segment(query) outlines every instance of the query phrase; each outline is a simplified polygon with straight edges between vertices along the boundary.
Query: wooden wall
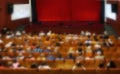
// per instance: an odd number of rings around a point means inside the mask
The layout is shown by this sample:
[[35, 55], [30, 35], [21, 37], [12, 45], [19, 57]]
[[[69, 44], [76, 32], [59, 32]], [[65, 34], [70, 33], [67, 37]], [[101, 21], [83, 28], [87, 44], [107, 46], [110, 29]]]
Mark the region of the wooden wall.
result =
[[108, 0], [107, 3], [112, 3], [110, 4], [118, 3], [118, 10], [117, 21], [112, 20], [108, 18], [107, 19], [107, 23], [113, 27], [118, 34], [119, 36], [120, 34], [120, 0]]
[[25, 3], [29, 3], [29, 0], [1, 0], [0, 3], [0, 31], [4, 25], [5, 26], [9, 27], [9, 28], [14, 30], [18, 25], [23, 24], [28, 24], [29, 22], [29, 18], [21, 19], [22, 20], [11, 21], [11, 16], [12, 15], [8, 14], [7, 9], [7, 4], [9, 3], [18, 4], [23, 3], [21, 4]]

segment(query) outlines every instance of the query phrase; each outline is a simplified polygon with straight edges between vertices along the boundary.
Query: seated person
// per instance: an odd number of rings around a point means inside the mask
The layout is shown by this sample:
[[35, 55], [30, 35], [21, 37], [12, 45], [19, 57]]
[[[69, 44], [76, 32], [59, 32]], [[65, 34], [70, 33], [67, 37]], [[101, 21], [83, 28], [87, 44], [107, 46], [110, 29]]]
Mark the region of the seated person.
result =
[[30, 67], [33, 68], [38, 68], [37, 64], [36, 63], [32, 63]]
[[107, 68], [116, 68], [116, 65], [114, 61], [112, 60], [110, 60], [107, 64]]
[[108, 32], [106, 31], [104, 31], [104, 33], [101, 37], [101, 38], [106, 39], [110, 38], [109, 37]]
[[19, 62], [17, 60], [14, 60], [13, 64], [12, 62], [12, 68], [13, 68], [15, 69], [19, 67]]
[[97, 35], [94, 33], [93, 32], [93, 37], [94, 41], [98, 41]]
[[85, 50], [85, 58], [86, 60], [90, 60], [91, 59], [92, 61], [93, 57], [93, 54], [94, 56], [93, 51], [91, 46], [87, 46]]
[[104, 40], [102, 41], [102, 45], [105, 47], [110, 47], [114, 45], [112, 40], [110, 39], [106, 40]]
[[106, 62], [102, 61], [97, 65], [99, 66], [95, 69], [98, 69], [105, 68], [105, 63]]
[[46, 49], [45, 48], [43, 52], [48, 53], [52, 52], [51, 47], [49, 45]]
[[10, 31], [10, 29], [4, 26], [2, 29], [1, 33], [4, 35], [9, 31]]
[[87, 31], [85, 32], [85, 36], [91, 36], [91, 32]]
[[56, 60], [64, 60], [64, 58], [63, 58], [61, 53], [58, 52], [56, 58]]
[[12, 58], [10, 56], [6, 55], [4, 56], [2, 56], [2, 60], [12, 60]]
[[99, 59], [100, 60], [104, 60], [105, 57], [103, 57], [105, 56], [100, 53], [97, 53], [94, 58], [95, 60]]
[[75, 59], [75, 55], [74, 57], [73, 53], [68, 53], [67, 59]]
[[48, 65], [47, 64], [44, 60], [38, 67], [38, 69], [50, 69], [50, 66]]
[[82, 65], [80, 61], [77, 60], [75, 64], [72, 69], [73, 70], [81, 68], [84, 70], [86, 70], [86, 68]]
[[9, 39], [14, 38], [14, 33], [12, 32], [7, 32], [6, 37], [4, 38]]
[[13, 42], [11, 41], [5, 44], [5, 48], [8, 48], [12, 46]]
[[109, 46], [113, 46], [114, 45], [114, 41], [113, 43], [112, 39], [108, 38], [107, 43], [108, 41]]
[[19, 60], [24, 60], [25, 56], [23, 54], [19, 53], [18, 52], [18, 56], [16, 56], [16, 59]]
[[25, 69], [25, 67], [20, 64], [18, 65], [18, 69]]
[[40, 56], [37, 57], [36, 60], [46, 60], [45, 54], [43, 53], [41, 53]]
[[39, 36], [45, 36], [45, 34], [42, 30], [39, 34]]
[[39, 47], [41, 46], [37, 46], [33, 51], [34, 52], [42, 52], [43, 50]]
[[29, 54], [26, 58], [26, 59], [31, 60], [35, 60], [35, 56], [34, 58], [32, 54]]
[[55, 46], [53, 50], [54, 53], [58, 53], [60, 49], [60, 46]]
[[86, 39], [84, 43], [85, 43], [86, 47], [87, 46], [91, 45], [92, 41], [89, 37], [88, 39]]
[[49, 30], [46, 35], [49, 36], [51, 36], [52, 32], [53, 31]]
[[81, 36], [85, 36], [85, 32], [83, 31], [81, 31], [80, 34]]
[[76, 51], [77, 54], [83, 54], [83, 52], [82, 48], [79, 47]]
[[81, 53], [79, 53], [76, 57], [77, 60], [84, 60], [84, 55]]
[[98, 44], [97, 43], [94, 47], [94, 52], [95, 54], [99, 53], [103, 54], [103, 51], [100, 45]]
[[55, 60], [55, 56], [50, 53], [49, 53], [47, 57], [46, 56], [46, 60]]
[[19, 31], [17, 31], [15, 35], [18, 37], [19, 37], [23, 34]]

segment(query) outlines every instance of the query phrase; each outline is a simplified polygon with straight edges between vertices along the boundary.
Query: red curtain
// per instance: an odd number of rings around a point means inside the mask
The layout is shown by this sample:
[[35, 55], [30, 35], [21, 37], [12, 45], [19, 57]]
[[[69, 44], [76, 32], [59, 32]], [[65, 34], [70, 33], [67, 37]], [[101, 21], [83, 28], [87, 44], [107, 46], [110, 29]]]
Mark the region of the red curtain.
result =
[[100, 21], [101, 17], [100, 19], [101, 15], [101, 0], [36, 0], [36, 4], [37, 10], [38, 21]]

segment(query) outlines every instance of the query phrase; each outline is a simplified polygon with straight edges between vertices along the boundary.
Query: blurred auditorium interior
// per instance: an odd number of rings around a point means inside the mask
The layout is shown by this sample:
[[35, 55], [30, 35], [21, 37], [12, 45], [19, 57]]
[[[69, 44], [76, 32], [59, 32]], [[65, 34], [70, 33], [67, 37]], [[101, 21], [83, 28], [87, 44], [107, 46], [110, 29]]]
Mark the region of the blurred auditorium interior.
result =
[[[25, 74], [29, 73], [32, 74], [32, 73], [36, 74], [40, 73], [47, 74], [67, 74], [65, 73], [74, 74], [79, 74], [77, 73], [85, 74], [89, 73], [94, 74], [101, 74], [99, 73], [108, 74], [119, 74], [120, 72], [120, 19], [120, 0], [1, 0], [0, 5], [0, 58], [0, 74], [14, 74], [18, 73], [21, 74], [21, 73]], [[53, 48], [55, 48], [55, 42], [57, 43], [61, 50], [59, 52], [66, 58], [68, 54], [68, 51], [72, 52], [74, 50], [74, 52], [80, 47], [77, 44], [77, 42], [81, 41], [82, 46], [80, 48], [84, 49], [90, 46], [91, 46], [92, 50], [96, 49], [95, 48], [94, 46], [96, 41], [96, 45], [98, 40], [101, 44], [99, 42], [98, 44], [101, 46], [103, 54], [105, 58], [106, 63], [107, 62], [111, 59], [116, 62], [115, 63], [117, 68], [113, 69], [108, 69], [108, 68], [97, 70], [96, 69], [98, 63], [95, 59], [93, 60], [86, 61], [86, 59], [82, 60], [83, 65], [85, 65], [87, 69], [85, 71], [81, 69], [77, 69], [73, 71], [72, 69], [73, 63], [74, 65], [76, 61], [75, 59], [69, 60], [60, 61], [52, 60], [47, 60], [46, 62], [52, 67], [53, 67], [50, 71], [50, 69], [45, 70], [37, 69], [31, 69], [30, 65], [35, 62], [39, 63], [42, 60], [20, 60], [19, 63], [20, 63], [26, 67], [30, 68], [30, 69], [19, 69], [15, 70], [10, 68], [2, 69], [1, 64], [5, 66], [6, 66], [9, 60], [3, 60], [3, 56], [7, 56], [11, 59], [10, 60], [14, 61], [12, 57], [12, 59], [9, 57], [18, 56], [16, 49], [15, 52], [10, 49], [12, 48], [17, 49], [17, 45], [21, 45], [25, 49], [24, 56], [29, 55], [34, 56], [34, 59], [35, 58], [41, 55], [41, 53], [35, 52], [36, 53], [27, 52], [27, 48], [25, 47], [25, 43], [27, 47], [27, 40], [29, 45], [36, 47], [40, 46], [43, 49], [48, 47]], [[11, 37], [13, 38], [7, 39], [5, 36], [8, 34], [2, 34], [3, 31], [5, 27], [9, 29], [9, 31], [11, 31], [16, 34], [18, 31], [21, 32], [26, 31], [24, 32], [32, 37], [37, 35], [39, 38], [38, 34], [40, 33], [43, 34], [43, 32], [46, 34], [42, 40], [38, 38], [39, 41], [30, 38], [25, 35], [24, 35], [20, 37], [24, 40], [19, 40], [19, 36]], [[81, 37], [81, 33], [83, 33], [83, 32], [88, 34], [83, 39], [83, 40], [78, 39], [79, 41], [72, 39], [65, 42], [65, 38], [76, 37]], [[54, 40], [52, 44], [43, 43], [43, 46], [39, 44], [41, 40], [41, 44], [45, 39], [45, 37], [47, 41], [51, 40], [52, 41], [52, 39], [58, 38], [58, 42]], [[91, 43], [93, 44], [85, 45], [85, 40], [87, 40], [88, 38], [95, 41]], [[5, 46], [8, 43], [13, 40], [10, 47], [9, 48]], [[106, 43], [106, 48], [103, 44], [102, 46], [102, 42], [106, 41], [108, 40], [108, 43]], [[51, 36], [47, 36], [47, 34], [51, 34], [52, 33], [53, 38]], [[93, 59], [96, 55], [95, 52], [92, 56]], [[86, 53], [83, 53], [84, 57], [87, 57]], [[56, 56], [56, 53], [52, 53], [52, 55]], [[63, 39], [63, 44], [62, 45], [59, 41], [61, 41], [61, 43]], [[97, 41], [96, 40], [94, 40], [94, 37], [96, 38], [97, 36]], [[48, 56], [49, 55], [45, 53], [44, 55]], [[74, 55], [77, 56], [77, 53], [74, 53]], [[73, 50], [69, 50], [71, 47]], [[103, 36], [106, 36], [107, 33], [107, 38]]]

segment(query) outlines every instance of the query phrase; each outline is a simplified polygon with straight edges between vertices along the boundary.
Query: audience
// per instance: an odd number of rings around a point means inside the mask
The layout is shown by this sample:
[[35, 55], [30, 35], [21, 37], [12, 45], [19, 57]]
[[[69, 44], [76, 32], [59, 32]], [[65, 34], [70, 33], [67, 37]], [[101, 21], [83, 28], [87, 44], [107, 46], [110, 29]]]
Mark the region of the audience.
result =
[[[54, 33], [51, 31], [50, 31], [46, 33], [42, 31], [38, 34], [34, 33], [35, 34], [29, 33], [29, 34], [24, 31], [25, 32], [21, 32], [19, 31], [13, 32], [9, 30], [5, 30], [7, 29], [5, 28], [0, 35], [0, 54], [1, 58], [0, 59], [4, 61], [9, 60], [16, 60], [12, 63], [8, 63], [9, 68], [25, 68], [17, 61], [22, 60], [28, 60], [26, 59], [33, 61], [42, 61], [47, 60], [45, 61], [52, 60], [50, 61], [63, 60], [61, 61], [68, 60], [78, 60], [80, 61], [76, 61], [76, 63], [73, 67], [73, 70], [77, 68], [82, 68], [83, 70], [87, 69], [81, 64], [80, 60], [84, 60], [84, 61], [89, 60], [102, 60], [109, 59], [104, 54], [105, 52], [109, 52], [109, 50], [103, 49], [103, 47], [107, 47], [107, 49], [111, 49], [115, 45], [115, 41], [105, 32], [104, 34], [100, 35], [98, 35], [94, 33], [92, 34], [91, 32], [87, 31], [81, 31], [80, 35], [76, 34], [60, 34]], [[43, 68], [50, 69], [50, 67], [44, 62], [39, 65], [36, 63], [32, 63], [30, 67], [33, 68], [39, 68], [39, 69]], [[107, 64], [107, 68], [116, 68], [116, 62], [115, 64], [113, 60], [110, 60]], [[105, 67], [105, 63], [103, 62], [101, 62], [98, 66], [98, 68], [103, 68]], [[5, 65], [0, 64], [0, 68]], [[113, 56], [111, 55], [106, 55], [109, 56]]]

